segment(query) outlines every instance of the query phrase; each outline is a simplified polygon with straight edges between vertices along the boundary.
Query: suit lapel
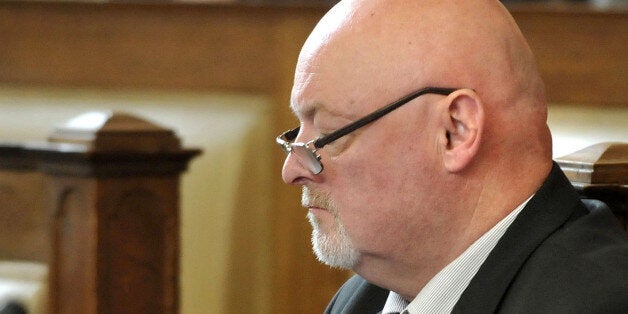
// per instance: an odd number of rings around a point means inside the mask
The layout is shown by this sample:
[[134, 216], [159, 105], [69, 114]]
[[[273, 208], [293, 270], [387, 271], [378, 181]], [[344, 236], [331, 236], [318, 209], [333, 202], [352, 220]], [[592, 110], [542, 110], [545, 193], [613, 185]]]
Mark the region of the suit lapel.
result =
[[541, 243], [572, 216], [579, 203], [579, 197], [558, 166], [555, 163], [548, 178], [505, 233], [462, 295], [451, 313], [494, 313], [498, 308], [499, 304], [512, 281], [528, 258]]

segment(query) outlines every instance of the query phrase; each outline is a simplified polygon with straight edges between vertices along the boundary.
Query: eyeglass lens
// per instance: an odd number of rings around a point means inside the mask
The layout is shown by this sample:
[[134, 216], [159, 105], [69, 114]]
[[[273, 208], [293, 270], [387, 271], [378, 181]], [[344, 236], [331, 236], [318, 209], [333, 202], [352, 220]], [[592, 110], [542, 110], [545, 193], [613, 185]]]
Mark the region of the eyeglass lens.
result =
[[294, 155], [298, 159], [301, 164], [309, 169], [312, 173], [317, 174], [321, 172], [323, 167], [321, 163], [316, 156], [317, 155], [302, 143], [293, 143], [291, 146], [291, 150]]

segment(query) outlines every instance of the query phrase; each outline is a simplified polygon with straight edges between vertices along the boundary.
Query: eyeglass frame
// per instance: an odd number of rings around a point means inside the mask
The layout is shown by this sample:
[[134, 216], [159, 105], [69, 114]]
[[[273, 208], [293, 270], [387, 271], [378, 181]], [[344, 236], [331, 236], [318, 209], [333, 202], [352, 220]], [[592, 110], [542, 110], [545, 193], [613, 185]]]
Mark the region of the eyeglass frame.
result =
[[[379, 119], [389, 113], [407, 103], [425, 94], [435, 94], [447, 96], [460, 88], [425, 87], [405, 96], [392, 103], [381, 108], [355, 121], [350, 123], [327, 135], [312, 140], [305, 143], [301, 142], [292, 142], [296, 138], [300, 129], [300, 126], [285, 132], [276, 137], [276, 141], [287, 154], [291, 153], [295, 147], [302, 148], [307, 155], [306, 156], [312, 164], [308, 166], [301, 161], [302, 165], [306, 167], [315, 175], [323, 171], [323, 165], [320, 160], [321, 156], [317, 154], [318, 150], [344, 136]], [[316, 166], [315, 168], [309, 166]]]

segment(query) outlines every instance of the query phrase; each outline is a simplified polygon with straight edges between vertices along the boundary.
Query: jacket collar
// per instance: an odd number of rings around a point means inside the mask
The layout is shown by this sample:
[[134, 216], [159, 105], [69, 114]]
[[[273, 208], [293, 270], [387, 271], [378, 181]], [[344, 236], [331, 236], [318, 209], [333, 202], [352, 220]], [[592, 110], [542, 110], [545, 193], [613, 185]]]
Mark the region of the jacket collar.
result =
[[555, 162], [547, 179], [525, 207], [500, 240], [458, 301], [451, 313], [494, 313], [498, 307], [509, 286], [525, 262], [539, 245], [572, 216], [579, 203], [579, 196], [558, 166]]

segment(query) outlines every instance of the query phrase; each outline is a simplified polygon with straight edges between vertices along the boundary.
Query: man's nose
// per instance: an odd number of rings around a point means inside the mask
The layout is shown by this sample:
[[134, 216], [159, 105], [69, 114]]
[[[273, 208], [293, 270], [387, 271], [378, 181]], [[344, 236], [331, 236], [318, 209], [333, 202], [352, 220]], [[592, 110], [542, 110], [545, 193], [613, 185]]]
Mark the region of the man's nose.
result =
[[302, 164], [294, 154], [295, 153], [289, 153], [286, 158], [282, 170], [282, 177], [283, 181], [287, 184], [296, 185], [300, 185], [304, 184], [308, 180], [313, 180], [314, 174], [304, 166]]

